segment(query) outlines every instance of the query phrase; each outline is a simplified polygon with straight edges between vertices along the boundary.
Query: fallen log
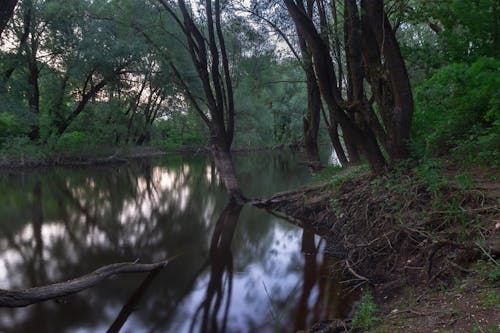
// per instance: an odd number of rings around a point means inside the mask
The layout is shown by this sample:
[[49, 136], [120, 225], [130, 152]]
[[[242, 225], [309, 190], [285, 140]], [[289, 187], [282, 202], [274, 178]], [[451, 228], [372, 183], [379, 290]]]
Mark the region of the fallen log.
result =
[[43, 286], [17, 290], [6, 290], [0, 289], [0, 307], [23, 307], [40, 302], [70, 295], [92, 287], [104, 280], [114, 275], [126, 273], [131, 273], [150, 272], [165, 267], [169, 260], [165, 260], [160, 262], [151, 264], [139, 264], [136, 262], [116, 263], [102, 267], [86, 275], [67, 281]]

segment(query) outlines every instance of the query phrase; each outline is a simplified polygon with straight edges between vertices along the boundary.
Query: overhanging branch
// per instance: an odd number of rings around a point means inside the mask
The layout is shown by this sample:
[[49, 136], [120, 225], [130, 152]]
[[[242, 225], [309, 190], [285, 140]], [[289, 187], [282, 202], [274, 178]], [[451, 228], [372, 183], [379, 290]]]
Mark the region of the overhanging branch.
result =
[[104, 280], [114, 275], [126, 273], [132, 273], [149, 272], [166, 266], [169, 260], [165, 260], [160, 262], [151, 264], [139, 264], [135, 262], [117, 263], [102, 267], [86, 275], [70, 280], [64, 282], [56, 283], [44, 286], [18, 290], [4, 290], [0, 289], [0, 307], [23, 307], [40, 302], [65, 296], [73, 294], [92, 287]]

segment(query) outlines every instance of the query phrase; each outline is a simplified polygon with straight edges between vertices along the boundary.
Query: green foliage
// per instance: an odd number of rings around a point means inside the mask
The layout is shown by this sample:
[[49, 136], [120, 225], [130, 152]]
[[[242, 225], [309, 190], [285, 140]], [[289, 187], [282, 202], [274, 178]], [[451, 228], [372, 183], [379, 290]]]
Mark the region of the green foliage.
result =
[[452, 64], [439, 70], [428, 80], [416, 89], [416, 109], [414, 115], [413, 137], [412, 144], [416, 155], [420, 157], [428, 157], [445, 154], [451, 152], [456, 159], [467, 163], [478, 162], [494, 166], [500, 165], [500, 139], [498, 133], [500, 133], [500, 78], [498, 74], [500, 70], [500, 60], [489, 58], [481, 58], [470, 66], [463, 64]]
[[440, 190], [445, 187], [448, 183], [447, 178], [443, 176], [443, 169], [442, 162], [438, 160], [425, 160], [411, 170], [418, 175], [420, 179], [426, 186], [428, 191], [435, 194]]
[[476, 183], [474, 179], [472, 174], [469, 172], [463, 172], [465, 173], [460, 173], [455, 175], [455, 180], [457, 187], [463, 190], [470, 190], [476, 187]]
[[17, 135], [22, 134], [22, 131], [18, 123], [17, 123], [14, 115], [6, 112], [0, 112], [0, 144], [9, 137], [19, 136]]
[[338, 188], [342, 186], [344, 183], [351, 181], [355, 179], [361, 175], [368, 172], [369, 168], [368, 164], [360, 164], [362, 165], [353, 166], [348, 168], [343, 172], [339, 173], [335, 175], [330, 179], [330, 183], [334, 188]]
[[500, 296], [495, 289], [485, 289], [487, 290], [483, 290], [480, 294], [480, 300], [482, 305], [488, 308], [495, 307], [500, 308]]
[[237, 120], [235, 134], [235, 146], [268, 146], [282, 143], [286, 144], [298, 141], [302, 136], [303, 117], [307, 110], [307, 101], [304, 78], [301, 69], [295, 61], [284, 61], [278, 62], [274, 55], [267, 51], [240, 60], [235, 92], [235, 109]]
[[87, 152], [92, 150], [93, 146], [91, 141], [90, 136], [85, 133], [77, 131], [65, 133], [56, 141], [54, 148], [55, 152], [66, 152], [70, 153]]
[[9, 137], [9, 139], [5, 141], [1, 147], [0, 152], [0, 157], [11, 158], [22, 158], [20, 159], [29, 158], [42, 158], [46, 156], [46, 152], [38, 147], [27, 137]]
[[479, 274], [483, 279], [487, 280], [492, 283], [496, 283], [496, 282], [500, 281], [500, 266], [491, 261], [489, 261], [479, 260], [476, 264], [474, 268]]
[[394, 21], [403, 22], [398, 30], [398, 38], [400, 42], [403, 55], [410, 65], [408, 69], [414, 82], [422, 82], [431, 73], [444, 65], [456, 62], [470, 63], [481, 57], [496, 57], [498, 53], [498, 5], [497, 0], [480, 0], [474, 1], [451, 0], [447, 1], [408, 1], [392, 14]]
[[344, 167], [337, 165], [329, 165], [317, 172], [313, 175], [313, 181], [316, 182], [321, 182], [326, 181], [331, 179], [335, 176], [340, 172], [345, 169]]
[[373, 297], [370, 291], [366, 291], [363, 295], [359, 304], [359, 311], [355, 315], [353, 319], [352, 324], [353, 328], [359, 329], [365, 331], [372, 329], [375, 325], [381, 322], [381, 318], [377, 317], [378, 307], [373, 301]]

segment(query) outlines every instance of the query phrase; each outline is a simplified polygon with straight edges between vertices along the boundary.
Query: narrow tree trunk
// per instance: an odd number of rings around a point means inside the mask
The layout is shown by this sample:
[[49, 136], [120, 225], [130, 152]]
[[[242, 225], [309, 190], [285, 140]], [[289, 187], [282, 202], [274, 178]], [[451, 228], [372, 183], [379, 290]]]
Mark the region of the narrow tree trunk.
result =
[[328, 126], [328, 133], [333, 147], [335, 151], [340, 163], [344, 166], [348, 164], [349, 163], [344, 151], [344, 150], [340, 141], [337, 122], [333, 121], [333, 124], [330, 126]]
[[29, 100], [29, 108], [31, 112], [34, 116], [34, 124], [32, 124], [29, 136], [32, 141], [37, 141], [40, 139], [39, 118], [40, 95], [39, 82], [39, 70], [35, 59], [30, 59], [29, 66], [29, 77], [28, 82], [31, 87], [31, 90]]
[[303, 64], [306, 68], [306, 77], [307, 87], [308, 105], [307, 114], [303, 120], [304, 142], [307, 159], [312, 168], [317, 170], [321, 168], [317, 138], [318, 134], [320, 118], [321, 103], [321, 96], [312, 65], [312, 59], [309, 59], [309, 64]]
[[73, 111], [68, 117], [64, 119], [58, 124], [57, 129], [57, 136], [60, 137], [66, 130], [71, 123], [84, 109], [87, 104], [90, 100], [92, 98], [102, 89], [107, 85], [107, 81], [103, 79], [96, 85], [91, 88], [88, 92], [83, 94], [82, 98], [75, 109]]

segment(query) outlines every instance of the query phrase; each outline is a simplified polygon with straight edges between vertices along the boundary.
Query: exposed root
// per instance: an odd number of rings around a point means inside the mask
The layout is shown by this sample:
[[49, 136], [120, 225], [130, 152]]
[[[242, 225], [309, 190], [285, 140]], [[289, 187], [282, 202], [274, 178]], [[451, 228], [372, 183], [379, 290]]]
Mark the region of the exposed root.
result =
[[494, 227], [500, 216], [500, 210], [495, 199], [478, 190], [460, 190], [449, 185], [431, 191], [416, 175], [408, 172], [396, 177], [389, 175], [374, 179], [368, 175], [346, 181], [339, 188], [328, 185], [310, 187], [302, 191], [293, 191], [280, 194], [259, 202], [260, 206], [289, 215], [314, 229], [329, 241], [328, 252], [340, 260], [338, 269], [353, 277], [350, 284], [355, 285], [362, 281], [385, 287], [396, 288], [408, 283], [448, 284], [454, 276], [466, 273], [468, 263], [482, 255], [487, 255], [491, 261], [496, 262], [490, 253], [496, 253], [495, 249], [487, 247], [491, 240], [499, 239], [500, 229]]

